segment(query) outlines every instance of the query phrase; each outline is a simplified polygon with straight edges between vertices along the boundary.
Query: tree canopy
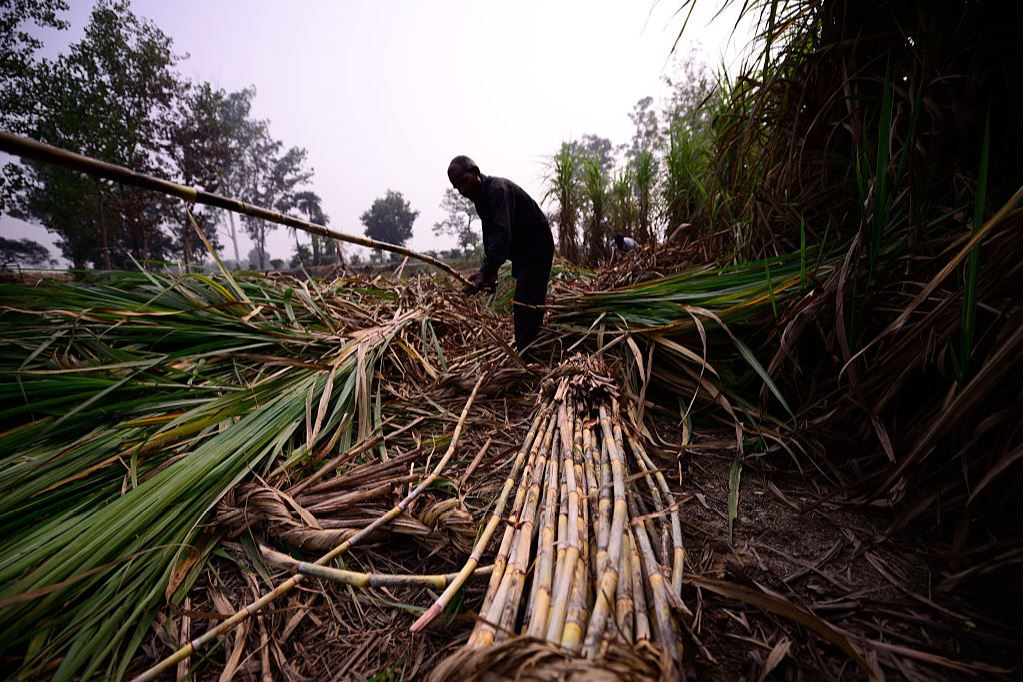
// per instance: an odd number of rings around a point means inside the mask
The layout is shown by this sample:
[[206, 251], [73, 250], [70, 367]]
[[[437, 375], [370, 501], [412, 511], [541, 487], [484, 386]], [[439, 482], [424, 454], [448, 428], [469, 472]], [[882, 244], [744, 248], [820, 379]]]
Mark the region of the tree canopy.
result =
[[[99, 0], [91, 12], [84, 36], [55, 58], [37, 57], [41, 43], [31, 35], [32, 25], [61, 29], [68, 27], [61, 15], [68, 7], [62, 0], [16, 0], [0, 7], [0, 127], [85, 155], [285, 212], [297, 208], [295, 197], [312, 178], [304, 149], [287, 145], [271, 136], [269, 122], [251, 118], [253, 87], [230, 93], [204, 82], [190, 82], [177, 69], [184, 57], [174, 52], [172, 40], [153, 23], [134, 15], [127, 0]], [[137, 263], [181, 259], [186, 266], [205, 257], [207, 248], [198, 239], [180, 201], [40, 163], [8, 163], [0, 176], [0, 211], [39, 224], [57, 236], [57, 246], [73, 267], [131, 268]], [[192, 214], [214, 248], [219, 248], [218, 225], [226, 222], [236, 261], [240, 261], [235, 219], [231, 213], [203, 207]], [[267, 232], [276, 226], [248, 218], [242, 224], [264, 256]]]
[[35, 266], [50, 265], [54, 263], [47, 248], [39, 243], [29, 239], [11, 239], [0, 236], [0, 270], [4, 270], [13, 265]]
[[362, 214], [360, 219], [365, 227], [365, 235], [373, 239], [393, 244], [402, 245], [412, 236], [413, 224], [420, 212], [411, 209], [409, 202], [405, 200], [401, 192], [388, 189], [385, 197], [376, 199], [370, 208]]
[[440, 206], [445, 212], [445, 217], [433, 225], [433, 233], [437, 236], [450, 236], [456, 238], [460, 250], [468, 253], [476, 250], [481, 243], [481, 236], [473, 227], [473, 223], [479, 220], [475, 207], [472, 201], [464, 197], [452, 188], [446, 188]]

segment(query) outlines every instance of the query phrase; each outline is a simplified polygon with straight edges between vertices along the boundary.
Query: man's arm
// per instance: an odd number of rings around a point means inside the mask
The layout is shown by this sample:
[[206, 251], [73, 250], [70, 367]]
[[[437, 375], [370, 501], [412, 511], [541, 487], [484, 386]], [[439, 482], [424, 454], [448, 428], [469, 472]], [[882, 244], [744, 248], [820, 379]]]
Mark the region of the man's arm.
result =
[[508, 259], [511, 246], [511, 203], [507, 192], [501, 190], [493, 193], [491, 199], [491, 214], [487, 229], [484, 236], [484, 245], [485, 257], [481, 266], [480, 271], [487, 281], [495, 280], [500, 266]]

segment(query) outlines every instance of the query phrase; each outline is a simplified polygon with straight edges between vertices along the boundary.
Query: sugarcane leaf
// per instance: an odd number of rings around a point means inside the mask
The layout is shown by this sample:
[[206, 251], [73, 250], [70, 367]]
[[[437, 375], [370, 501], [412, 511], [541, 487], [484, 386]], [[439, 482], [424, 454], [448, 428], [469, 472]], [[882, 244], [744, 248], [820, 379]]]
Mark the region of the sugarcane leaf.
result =
[[853, 645], [847, 637], [830, 624], [819, 617], [796, 606], [783, 598], [765, 593], [737, 583], [705, 576], [685, 575], [684, 582], [692, 586], [710, 591], [725, 597], [747, 603], [778, 615], [808, 628], [839, 648], [866, 673], [871, 680], [882, 680], [882, 676], [876, 667], [871, 666], [860, 651]]
[[727, 524], [728, 526], [728, 542], [732, 547], [733, 541], [733, 530], [734, 522], [738, 515], [740, 482], [741, 476], [741, 451], [738, 450], [735, 456], [729, 472]]
[[743, 357], [761, 378], [766, 385], [784, 408], [793, 418], [793, 412], [777, 387], [753, 353], [739, 338], [733, 337], [733, 341]]

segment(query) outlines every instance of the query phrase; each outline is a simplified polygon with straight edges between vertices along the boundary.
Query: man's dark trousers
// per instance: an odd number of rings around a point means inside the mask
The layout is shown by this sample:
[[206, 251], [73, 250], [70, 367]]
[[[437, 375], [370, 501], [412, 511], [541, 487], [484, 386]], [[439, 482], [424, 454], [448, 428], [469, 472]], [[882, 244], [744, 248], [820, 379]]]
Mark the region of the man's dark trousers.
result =
[[542, 324], [544, 313], [544, 306], [552, 263], [551, 255], [546, 261], [520, 263], [517, 271], [513, 310], [515, 345], [518, 352], [522, 352], [536, 337]]

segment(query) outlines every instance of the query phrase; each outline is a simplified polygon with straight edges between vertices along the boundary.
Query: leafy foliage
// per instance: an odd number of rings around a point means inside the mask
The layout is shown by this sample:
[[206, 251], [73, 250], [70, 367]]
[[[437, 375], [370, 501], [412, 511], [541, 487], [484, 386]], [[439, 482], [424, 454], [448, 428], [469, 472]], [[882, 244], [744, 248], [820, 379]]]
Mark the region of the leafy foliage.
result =
[[[1021, 468], [1021, 288], [1004, 275], [1021, 269], [1021, 38], [1018, 6], [964, 2], [855, 3], [764, 0], [736, 5], [759, 22], [761, 51], [734, 82], [717, 88], [708, 102], [713, 114], [705, 137], [686, 130], [674, 137], [683, 168], [697, 171], [687, 194], [685, 182], [666, 200], [685, 198], [691, 214], [711, 229], [705, 242], [719, 258], [749, 263], [800, 253], [800, 280], [816, 284], [798, 304], [771, 298], [772, 328], [779, 341], [768, 374], [788, 379], [782, 393], [801, 397], [796, 432], [823, 477], [849, 500], [894, 510], [890, 534], [915, 524], [916, 532], [944, 545], [946, 557], [986, 568], [987, 580], [977, 583], [969, 572], [957, 573], [948, 586], [989, 592], [1021, 589], [1021, 568], [994, 561], [998, 548], [1020, 548]], [[818, 253], [837, 266], [824, 280], [804, 268]], [[780, 273], [766, 267], [765, 281], [777, 292]], [[1006, 153], [990, 154], [997, 139]], [[823, 385], [809, 378], [836, 377]]]
[[35, 54], [43, 45], [40, 39], [32, 35], [30, 24], [41, 28], [66, 29], [69, 23], [59, 16], [70, 8], [65, 0], [9, 0], [0, 4], [0, 128], [16, 132], [25, 132], [25, 126], [33, 108], [30, 86], [33, 76]]
[[583, 196], [587, 204], [587, 216], [584, 234], [586, 238], [588, 262], [593, 265], [598, 263], [606, 256], [608, 231], [607, 219], [609, 175], [601, 156], [587, 156], [582, 161], [581, 176]]
[[49, 250], [44, 246], [30, 239], [11, 239], [0, 236], [0, 269], [7, 269], [10, 265], [17, 264], [29, 266], [35, 266], [51, 264], [55, 262], [50, 256]]
[[677, 226], [696, 218], [699, 204], [696, 198], [704, 196], [707, 171], [706, 159], [711, 125], [720, 103], [719, 88], [695, 50], [674, 59], [672, 73], [663, 79], [668, 93], [661, 102], [648, 95], [638, 100], [629, 115], [635, 130], [628, 144], [616, 146], [606, 138], [591, 134], [563, 144], [547, 165], [545, 199], [554, 199], [558, 207], [553, 217], [559, 228], [559, 253], [569, 261], [596, 265], [608, 256], [605, 242], [610, 232], [630, 235], [642, 243], [653, 244], [665, 225], [667, 236]]
[[[0, 535], [6, 547], [21, 549], [0, 558], [0, 651], [29, 679], [54, 670], [56, 678], [121, 678], [152, 618], [165, 601], [179, 602], [212, 546], [199, 524], [214, 503], [245, 476], [269, 474], [273, 465], [299, 462], [340, 442], [342, 448], [377, 428], [370, 410], [376, 363], [389, 343], [416, 316], [403, 314], [383, 328], [360, 312], [359, 299], [371, 310], [389, 303], [375, 292], [325, 291], [312, 296], [294, 281], [197, 275], [169, 278], [151, 273], [122, 273], [98, 284], [52, 283], [40, 288], [0, 284], [0, 382], [3, 461], [0, 465]], [[308, 405], [320, 405], [314, 418]]]
[[[271, 137], [268, 123], [250, 117], [253, 88], [230, 93], [206, 83], [189, 83], [177, 70], [182, 57], [174, 53], [171, 39], [155, 25], [134, 15], [127, 0], [100, 0], [93, 9], [83, 38], [54, 59], [36, 59], [39, 42], [25, 30], [25, 23], [61, 28], [67, 25], [58, 16], [67, 6], [56, 0], [18, 0], [0, 8], [0, 23], [5, 29], [0, 47], [0, 97], [5, 98], [3, 127], [63, 148], [152, 175], [171, 176], [183, 183], [285, 211], [296, 208], [295, 191], [313, 175], [305, 166], [305, 149], [289, 148]], [[39, 223], [58, 236], [58, 246], [73, 267], [132, 268], [136, 264], [181, 257], [186, 267], [207, 253], [178, 202], [42, 164], [27, 162], [5, 166], [0, 202], [14, 216]], [[196, 221], [215, 248], [219, 246], [217, 226], [225, 214], [215, 209], [195, 210]], [[263, 250], [269, 225], [250, 219], [243, 224]], [[239, 262], [235, 218], [227, 214], [228, 230]]]
[[578, 221], [581, 205], [580, 157], [571, 144], [563, 143], [558, 153], [552, 156], [548, 163], [545, 179], [547, 187], [544, 199], [553, 199], [558, 203], [558, 209], [554, 217], [555, 222], [558, 227], [558, 242], [560, 255], [571, 262], [577, 262], [580, 257], [580, 241], [578, 233]]
[[434, 224], [433, 231], [436, 236], [446, 235], [456, 238], [458, 247], [465, 252], [470, 253], [476, 251], [481, 243], [481, 235], [473, 229], [473, 223], [479, 220], [473, 201], [465, 198], [452, 188], [446, 188], [440, 207], [446, 214], [442, 220]]
[[412, 210], [409, 203], [400, 192], [388, 190], [384, 197], [376, 199], [368, 210], [363, 213], [360, 219], [365, 227], [365, 234], [372, 239], [399, 245], [403, 245], [412, 235], [413, 224], [420, 211]]

